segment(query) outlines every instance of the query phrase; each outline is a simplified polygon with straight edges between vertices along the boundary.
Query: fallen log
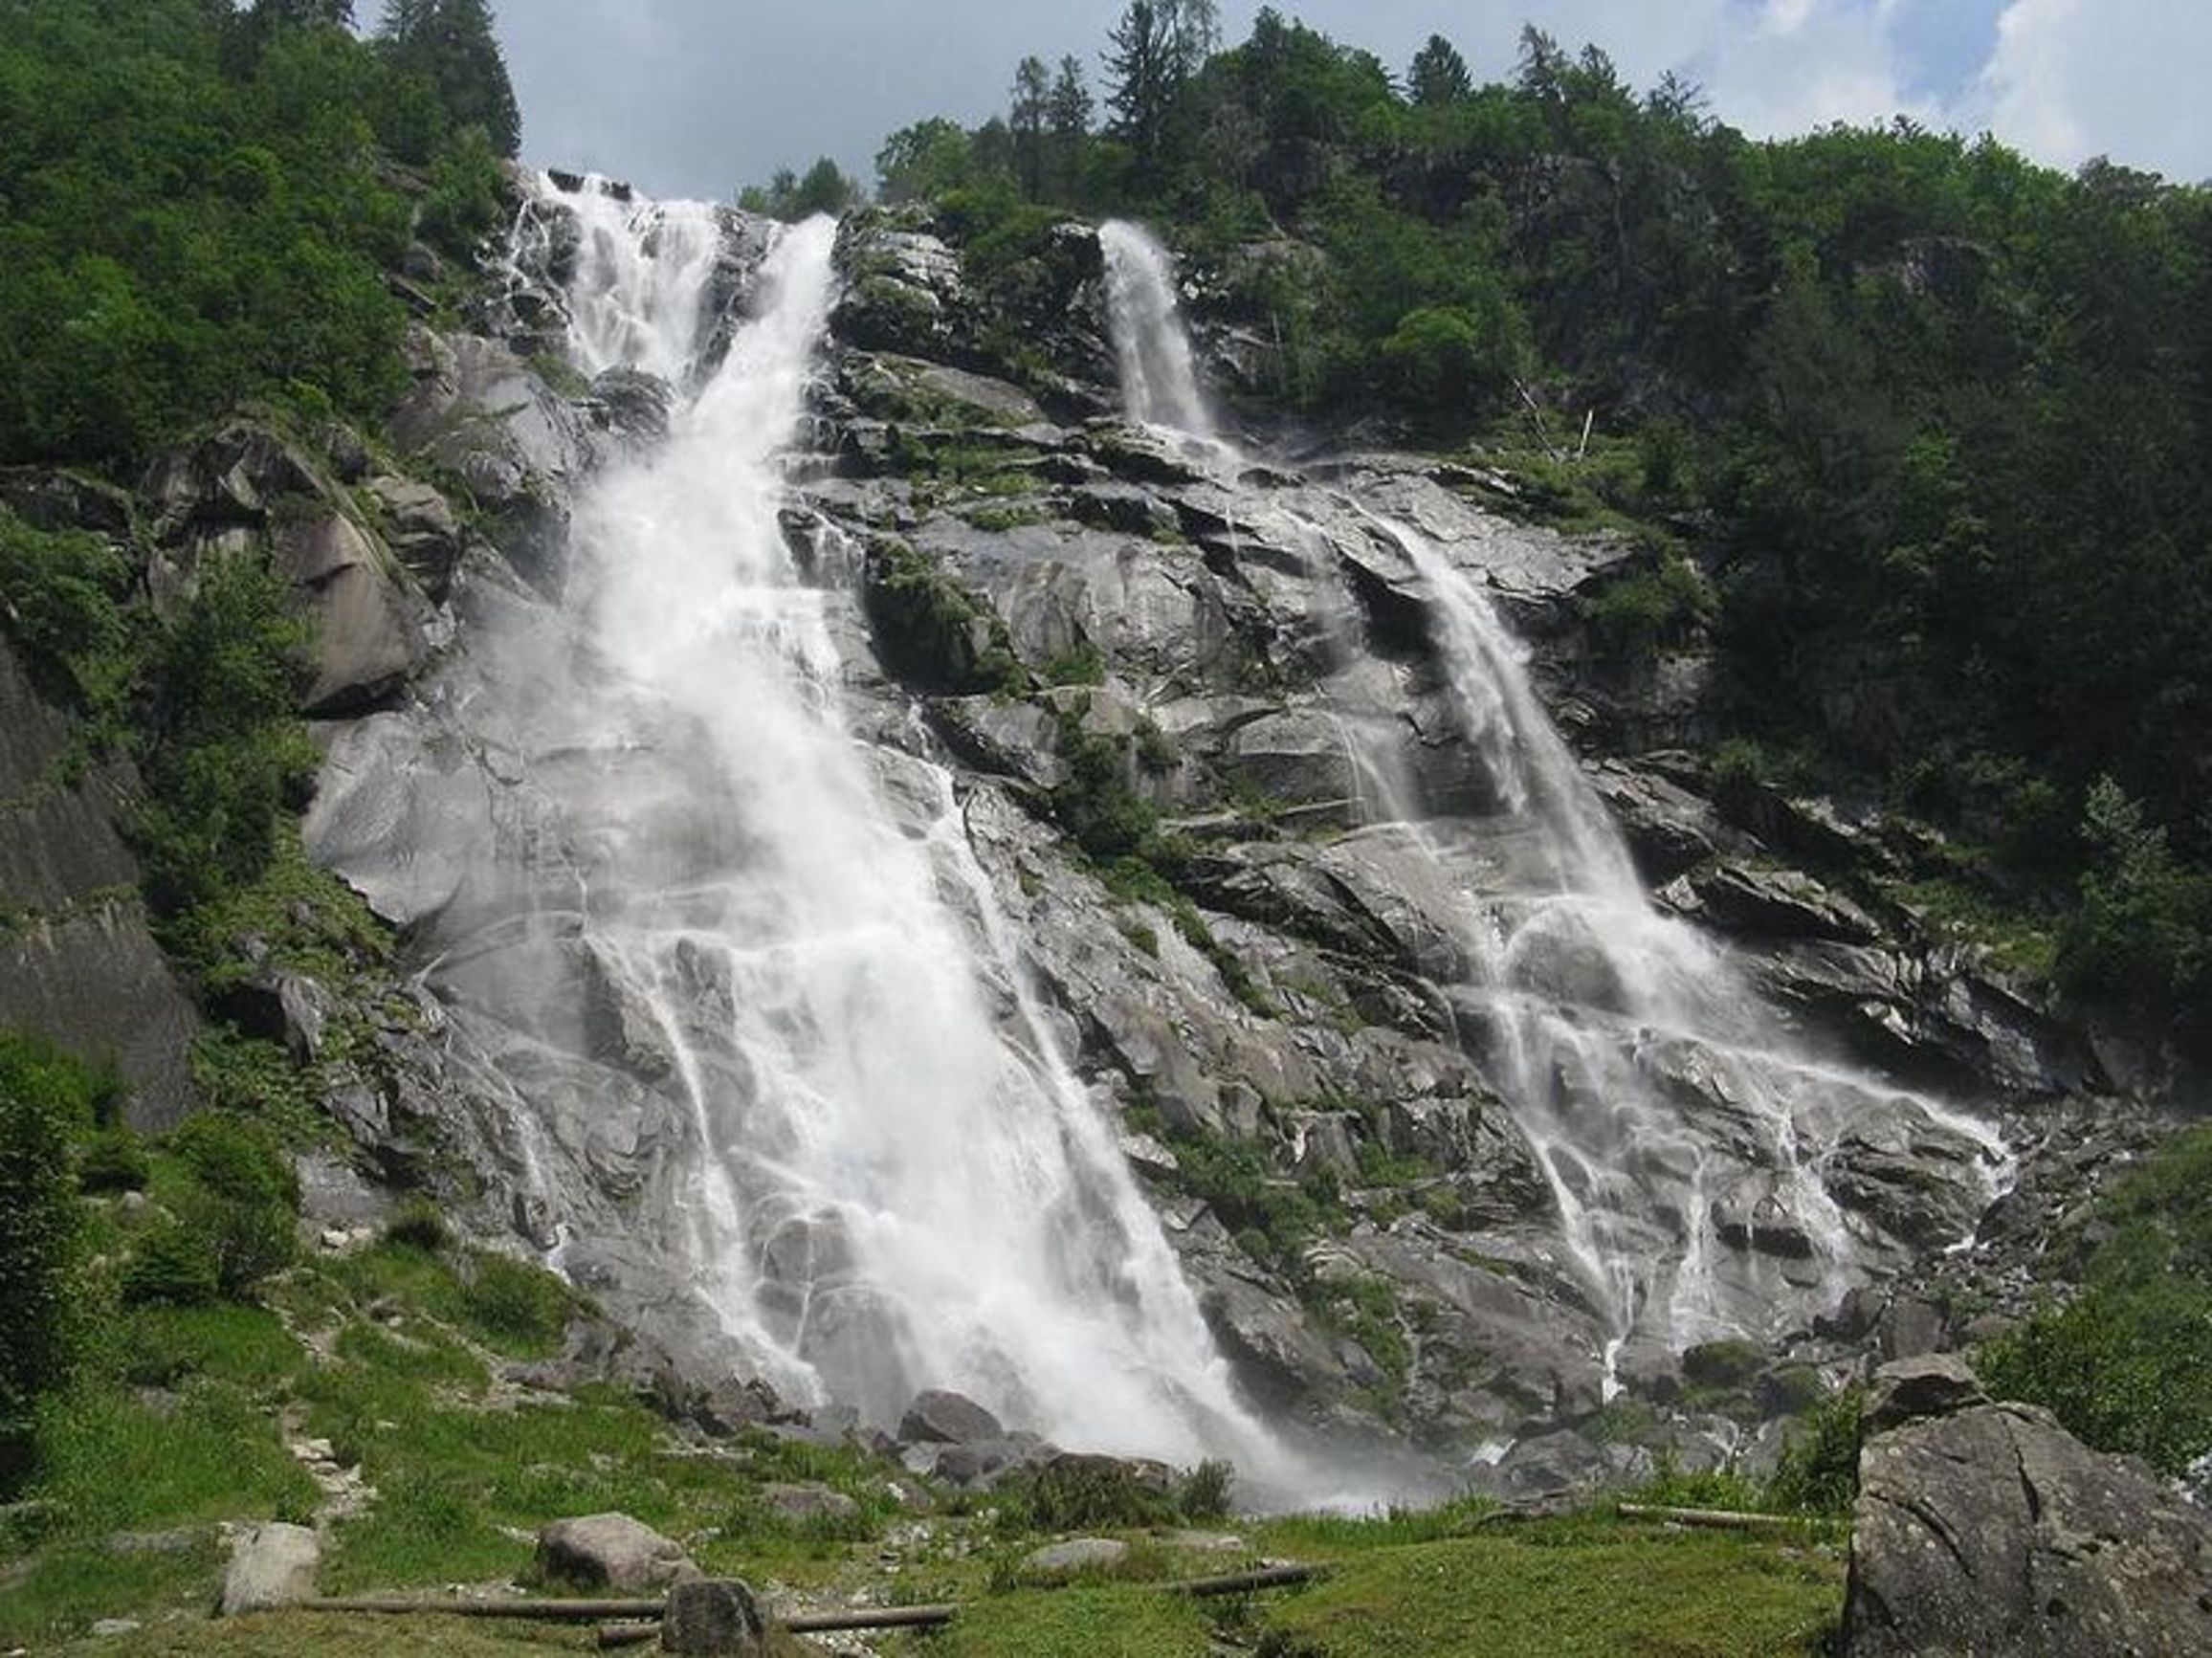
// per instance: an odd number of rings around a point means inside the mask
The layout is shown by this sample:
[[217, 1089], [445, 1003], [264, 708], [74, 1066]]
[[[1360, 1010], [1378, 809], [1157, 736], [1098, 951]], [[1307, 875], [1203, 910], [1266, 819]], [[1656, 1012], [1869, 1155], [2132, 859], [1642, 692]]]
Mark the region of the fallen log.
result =
[[1184, 1581], [1159, 1585], [1168, 1592], [1200, 1598], [1230, 1595], [1308, 1581], [1318, 1575], [1323, 1568], [1303, 1564], [1279, 1564], [1211, 1577]]
[[[833, 1631], [941, 1625], [954, 1620], [959, 1608], [950, 1604], [926, 1604], [901, 1607], [855, 1608], [848, 1610], [802, 1613], [776, 1622], [777, 1625], [794, 1633], [821, 1633]], [[604, 1625], [596, 1634], [599, 1649], [609, 1650], [644, 1645], [658, 1637], [658, 1625], [624, 1623]]]
[[1623, 1518], [1652, 1519], [1696, 1528], [1751, 1530], [1756, 1529], [1800, 1527], [1807, 1523], [1805, 1517], [1736, 1512], [1668, 1507], [1621, 1502], [1617, 1506], [1618, 1514]]
[[313, 1598], [299, 1603], [301, 1610], [367, 1615], [433, 1615], [483, 1619], [535, 1621], [560, 1623], [597, 1623], [611, 1620], [661, 1619], [666, 1607], [663, 1600], [562, 1600], [468, 1601], [416, 1597]]
[[815, 1633], [844, 1630], [940, 1625], [951, 1622], [957, 1614], [958, 1606], [940, 1603], [802, 1613], [778, 1621], [782, 1626], [795, 1633]]

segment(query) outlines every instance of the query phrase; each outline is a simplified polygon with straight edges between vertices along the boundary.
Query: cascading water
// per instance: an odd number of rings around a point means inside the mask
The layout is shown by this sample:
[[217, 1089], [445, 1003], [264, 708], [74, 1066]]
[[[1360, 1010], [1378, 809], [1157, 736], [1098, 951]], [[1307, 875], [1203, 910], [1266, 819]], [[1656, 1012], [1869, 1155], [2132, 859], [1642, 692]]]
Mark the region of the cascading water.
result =
[[1209, 446], [1220, 443], [1216, 428], [1197, 374], [1188, 335], [1181, 324], [1171, 254], [1145, 229], [1128, 221], [1111, 220], [1099, 226], [1099, 238], [1105, 260], [1110, 321], [1126, 409], [1132, 420], [1168, 430]]
[[[1958, 1183], [1985, 1202], [2000, 1182], [2004, 1148], [1995, 1132], [1940, 1103], [1809, 1057], [1764, 1011], [1718, 945], [1648, 901], [1625, 841], [1533, 693], [1522, 652], [1474, 580], [1414, 528], [1349, 503], [1356, 516], [1410, 562], [1426, 590], [1429, 633], [1448, 676], [1458, 727], [1478, 757], [1492, 799], [1475, 814], [1439, 815], [1423, 808], [1379, 722], [1336, 716], [1361, 795], [1354, 809], [1374, 826], [1394, 825], [1449, 874], [1471, 981], [1461, 1013], [1462, 1039], [1505, 1095], [1554, 1192], [1563, 1239], [1610, 1335], [1604, 1356], [1607, 1391], [1622, 1346], [1643, 1337], [1675, 1349], [1728, 1335], [1773, 1336], [1835, 1297], [1859, 1261], [1883, 1246], [1828, 1190], [1827, 1152], [1849, 1131], [1922, 1137], [1958, 1163]], [[1218, 443], [1190, 373], [1191, 351], [1181, 336], [1168, 256], [1134, 227], [1106, 225], [1110, 301], [1128, 418]], [[1287, 520], [1290, 544], [1326, 549], [1327, 534], [1280, 499], [1250, 499], [1251, 520]], [[1726, 1271], [1715, 1241], [1733, 1232]]]
[[714, 208], [624, 200], [593, 188], [559, 197], [583, 230], [569, 291], [572, 351], [585, 369], [633, 366], [698, 385], [656, 447], [592, 478], [576, 502], [564, 603], [571, 646], [504, 665], [520, 723], [542, 734], [526, 765], [539, 803], [531, 845], [562, 847], [563, 895], [523, 917], [567, 959], [586, 959], [592, 990], [581, 1015], [526, 1006], [528, 974], [476, 975], [466, 994], [566, 1053], [613, 1047], [658, 1095], [677, 1102], [689, 1141], [671, 1189], [703, 1293], [750, 1364], [791, 1400], [848, 1404], [887, 1424], [921, 1387], [953, 1387], [1067, 1445], [1183, 1459], [1224, 1454], [1265, 1479], [1295, 1479], [1236, 1395], [1175, 1259], [1097, 1111], [1058, 1053], [968, 847], [948, 774], [914, 756], [862, 742], [845, 728], [838, 633], [852, 596], [807, 584], [785, 544], [783, 477], [832, 295], [832, 225], [820, 219], [784, 232], [761, 271], [755, 313], [717, 368], [698, 370], [720, 230]]

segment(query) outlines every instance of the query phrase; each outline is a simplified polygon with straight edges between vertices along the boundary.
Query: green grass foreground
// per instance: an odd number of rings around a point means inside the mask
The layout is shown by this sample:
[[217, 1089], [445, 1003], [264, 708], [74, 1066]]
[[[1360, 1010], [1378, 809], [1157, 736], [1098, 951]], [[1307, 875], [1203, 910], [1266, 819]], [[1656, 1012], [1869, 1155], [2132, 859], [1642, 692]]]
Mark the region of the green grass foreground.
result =
[[[544, 1393], [499, 1379], [505, 1361], [553, 1352], [579, 1304], [545, 1274], [437, 1239], [402, 1238], [297, 1266], [262, 1287], [263, 1303], [125, 1308], [77, 1382], [41, 1406], [38, 1470], [16, 1507], [0, 1509], [0, 1650], [210, 1655], [485, 1654], [592, 1649], [592, 1629], [304, 1613], [214, 1622], [228, 1524], [313, 1519], [325, 1497], [285, 1441], [326, 1440], [375, 1494], [357, 1514], [328, 1517], [321, 1586], [330, 1594], [506, 1585], [529, 1574], [535, 1529], [557, 1517], [619, 1509], [678, 1539], [704, 1570], [815, 1603], [955, 1602], [962, 1609], [951, 1628], [877, 1636], [882, 1658], [1206, 1658], [1226, 1648], [1271, 1658], [1377, 1658], [1399, 1654], [1778, 1654], [1817, 1652], [1840, 1612], [1843, 1562], [1833, 1525], [1756, 1536], [1675, 1532], [1593, 1513], [1575, 1519], [1502, 1526], [1479, 1498], [1362, 1520], [1318, 1515], [1226, 1522], [1236, 1541], [1183, 1534], [1152, 1511], [1061, 1512], [1039, 1492], [978, 1496], [928, 1489], [890, 1462], [752, 1433], [716, 1442], [685, 1437], [633, 1394], [608, 1386]], [[1027, 1580], [1020, 1562], [1060, 1525], [1131, 1543], [1120, 1565], [1055, 1588]], [[1161, 1593], [1156, 1583], [1238, 1570], [1266, 1559], [1313, 1561], [1327, 1573], [1311, 1585], [1202, 1602]], [[819, 1482], [852, 1498], [852, 1512], [803, 1521], [780, 1515], [763, 1495], [771, 1482]], [[95, 1622], [136, 1619], [138, 1631], [95, 1640]], [[102, 1211], [95, 1232], [119, 1245], [119, 1222]], [[1113, 1495], [1088, 1490], [1058, 1493], [1063, 1504]]]

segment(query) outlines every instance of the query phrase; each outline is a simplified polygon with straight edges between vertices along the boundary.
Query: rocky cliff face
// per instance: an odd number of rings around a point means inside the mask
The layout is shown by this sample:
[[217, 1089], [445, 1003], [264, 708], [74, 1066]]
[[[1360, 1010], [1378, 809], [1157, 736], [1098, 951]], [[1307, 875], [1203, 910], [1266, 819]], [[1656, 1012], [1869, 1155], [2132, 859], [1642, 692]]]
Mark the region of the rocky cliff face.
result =
[[127, 1085], [131, 1126], [152, 1133], [174, 1125], [189, 1106], [188, 1047], [200, 1022], [147, 929], [138, 892], [139, 871], [120, 833], [138, 788], [125, 762], [89, 759], [66, 716], [42, 698], [14, 651], [0, 638], [0, 1028], [38, 1032], [77, 1052], [112, 1059]]
[[[1877, 1111], [1885, 1090], [1925, 1089], [1997, 1119], [2100, 1090], [2097, 1062], [2069, 1029], [1970, 953], [1937, 942], [1875, 879], [1911, 865], [1913, 837], [1868, 810], [1772, 794], [1723, 803], [1699, 756], [1696, 655], [1610, 661], [1587, 623], [1589, 600], [1638, 567], [1629, 548], [1533, 530], [1487, 511], [1494, 480], [1415, 454], [1360, 453], [1229, 469], [1117, 419], [1096, 235], [1071, 224], [1016, 265], [974, 273], [921, 213], [859, 214], [839, 234], [841, 291], [782, 529], [837, 639], [849, 721], [911, 834], [935, 832], [940, 807], [910, 764], [949, 768], [962, 831], [1064, 1049], [1138, 1171], [1246, 1393], [1280, 1419], [1419, 1440], [1517, 1494], [1630, 1470], [1662, 1447], [1692, 1460], [1786, 1412], [1897, 1330], [1891, 1286], [1976, 1227], [1992, 1167], [1971, 1136]], [[581, 649], [561, 610], [563, 529], [579, 482], [658, 435], [679, 387], [631, 367], [557, 389], [536, 365], [564, 344], [579, 230], [555, 194], [530, 206], [515, 269], [473, 333], [417, 331], [414, 390], [390, 424], [400, 472], [354, 456], [335, 474], [251, 428], [229, 429], [156, 469], [157, 587], [240, 537], [266, 536], [322, 629], [312, 707], [328, 758], [307, 830], [312, 851], [401, 932], [404, 1008], [329, 1068], [328, 1106], [383, 1177], [433, 1185], [480, 1230], [548, 1255], [695, 1382], [725, 1382], [734, 1357], [707, 1305], [678, 1193], [702, 1150], [663, 1040], [588, 947], [554, 941], [529, 966], [542, 1024], [516, 1019], [510, 958], [474, 947], [562, 882], [586, 882], [592, 855], [548, 817], [540, 779], [566, 762], [545, 729], [503, 715], [475, 640], [498, 631], [505, 675]], [[1427, 582], [1378, 520], [1410, 526], [1480, 585], [1533, 652], [1536, 685], [1626, 835], [1657, 906], [1725, 941], [1793, 1043], [1859, 1072], [1818, 1159], [1858, 1265], [1840, 1280], [1816, 1267], [1813, 1225], [1771, 1179], [1725, 1070], [1692, 1045], [1654, 1045], [1648, 1064], [1687, 1121], [1740, 1161], [1700, 1211], [1670, 1217], [1708, 1263], [1721, 1305], [1781, 1308], [1745, 1340], [1631, 1339], [1563, 1241], [1562, 1188], [1505, 1094], [1440, 836], [1478, 867], [1539, 853], [1495, 840], [1499, 787], [1454, 696]], [[716, 265], [707, 359], [727, 348], [771, 232], [727, 214]], [[103, 926], [68, 907], [113, 878], [100, 865], [54, 884], [55, 926]], [[644, 751], [628, 761], [639, 808], [684, 781]], [[0, 797], [15, 802], [52, 756], [10, 753]], [[2, 659], [0, 681], [11, 734], [38, 720]], [[307, 1041], [315, 998], [298, 991], [284, 1009]], [[1565, 961], [1562, 997], [1604, 1003]], [[79, 810], [83, 786], [38, 808]]]

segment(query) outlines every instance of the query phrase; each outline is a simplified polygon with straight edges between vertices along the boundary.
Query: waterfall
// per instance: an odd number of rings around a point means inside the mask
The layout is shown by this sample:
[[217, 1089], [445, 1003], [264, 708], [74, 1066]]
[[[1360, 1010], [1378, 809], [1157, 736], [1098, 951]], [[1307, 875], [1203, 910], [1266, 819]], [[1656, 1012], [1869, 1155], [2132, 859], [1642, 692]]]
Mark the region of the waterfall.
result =
[[[1994, 1132], [1937, 1101], [1816, 1060], [1780, 1028], [1715, 942], [1647, 901], [1624, 840], [1530, 688], [1524, 655], [1475, 582], [1407, 524], [1377, 520], [1423, 577], [1461, 719], [1501, 798], [1495, 830], [1536, 847], [1537, 856], [1460, 883], [1466, 905], [1459, 920], [1487, 1012], [1473, 1043], [1487, 1051], [1557, 1197], [1567, 1245], [1602, 1294], [1615, 1341], [1648, 1333], [1676, 1348], [1730, 1335], [1772, 1336], [1837, 1293], [1863, 1245], [1856, 1228], [1825, 1185], [1823, 1154], [1848, 1125], [1887, 1122], [1979, 1147], [1984, 1198], [1992, 1195], [2002, 1145]], [[1723, 1212], [1772, 1253], [1772, 1271], [1721, 1274], [1713, 1242]]]
[[[1890, 1245], [1839, 1204], [1829, 1187], [1831, 1152], [1847, 1134], [1923, 1142], [1955, 1159], [1977, 1207], [1994, 1196], [2005, 1165], [2002, 1138], [1962, 1112], [1809, 1054], [1762, 1006], [1719, 943], [1648, 902], [1626, 842], [1532, 689], [1525, 655], [1475, 580], [1414, 528], [1338, 497], [1332, 505], [1402, 551], [1426, 587], [1428, 625], [1457, 720], [1494, 798], [1472, 817], [1432, 818], [1418, 804], [1385, 728], [1331, 712], [1358, 781], [1366, 833], [1387, 826], [1447, 873], [1458, 905], [1449, 919], [1471, 968], [1460, 1015], [1462, 1041], [1507, 1100], [1553, 1191], [1562, 1242], [1608, 1336], [1603, 1359], [1608, 1394], [1621, 1349], [1639, 1338], [1679, 1349], [1725, 1336], [1777, 1337], [1825, 1307]], [[1199, 390], [1175, 379], [1188, 367], [1166, 254], [1133, 227], [1101, 228], [1112, 274], [1111, 313], [1130, 416], [1174, 429], [1180, 408], [1199, 411], [1185, 432], [1217, 447]], [[1294, 544], [1327, 549], [1328, 532], [1279, 498], [1252, 499], [1250, 519], [1287, 520]], [[1232, 489], [1242, 462], [1223, 469]]]
[[1111, 220], [1100, 226], [1099, 236], [1106, 266], [1108, 311], [1126, 414], [1133, 421], [1161, 428], [1207, 445], [1219, 443], [1218, 433], [1195, 368], [1189, 338], [1181, 321], [1171, 255], [1145, 229], [1128, 221]]
[[586, 987], [563, 1000], [535, 968], [474, 969], [464, 994], [543, 1049], [594, 1060], [609, 1051], [681, 1121], [683, 1153], [665, 1198], [701, 1295], [752, 1368], [799, 1404], [846, 1404], [886, 1426], [926, 1386], [962, 1390], [1018, 1425], [1080, 1448], [1172, 1457], [1228, 1456], [1263, 1479], [1297, 1480], [1238, 1397], [1167, 1241], [1032, 993], [966, 835], [949, 773], [849, 729], [843, 637], [858, 630], [856, 603], [840, 586], [811, 586], [785, 544], [785, 476], [833, 294], [833, 225], [821, 219], [782, 232], [760, 273], [753, 311], [718, 367], [700, 370], [722, 219], [714, 207], [625, 200], [590, 187], [561, 198], [583, 231], [569, 293], [571, 351], [582, 368], [644, 367], [683, 387], [664, 441], [590, 477], [576, 498], [563, 604], [566, 644], [490, 663], [485, 677], [513, 699], [504, 722], [536, 733], [520, 759], [536, 814], [510, 882], [548, 889], [518, 924], [544, 938], [540, 957], [585, 963]]

